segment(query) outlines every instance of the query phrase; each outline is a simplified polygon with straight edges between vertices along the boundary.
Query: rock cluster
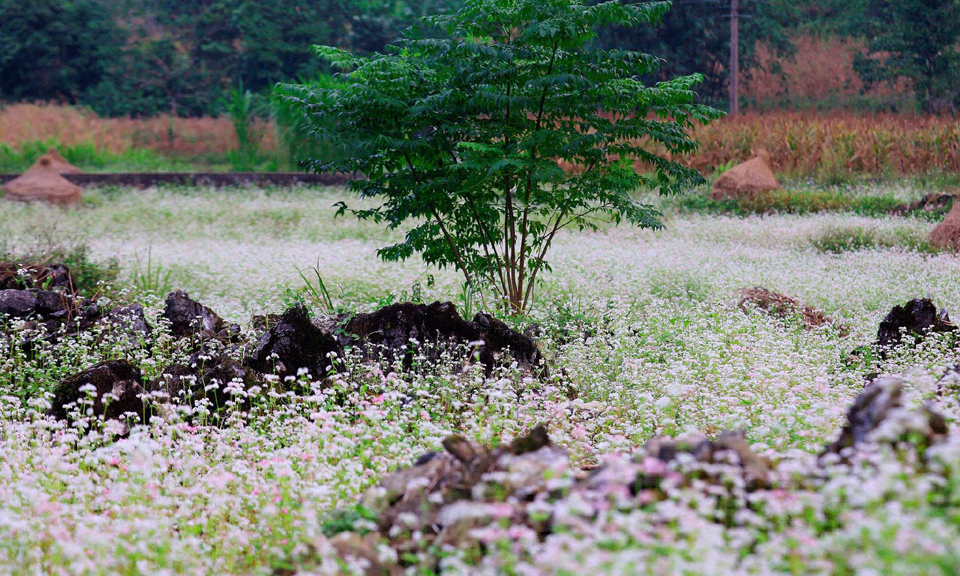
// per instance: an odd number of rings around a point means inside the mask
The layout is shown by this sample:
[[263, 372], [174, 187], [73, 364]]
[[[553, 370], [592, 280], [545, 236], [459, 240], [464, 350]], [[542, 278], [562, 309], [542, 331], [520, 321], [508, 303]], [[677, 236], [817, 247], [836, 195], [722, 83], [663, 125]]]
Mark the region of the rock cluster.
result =
[[398, 360], [409, 366], [415, 353], [420, 353], [435, 361], [445, 354], [478, 360], [489, 374], [496, 365], [506, 364], [512, 358], [526, 371], [542, 375], [546, 373], [545, 362], [532, 338], [514, 331], [498, 319], [483, 313], [477, 314], [472, 322], [463, 320], [451, 302], [436, 302], [429, 304], [401, 303], [389, 305], [374, 312], [341, 317], [327, 323], [313, 323], [303, 307], [293, 307], [281, 316], [261, 317], [260, 324], [268, 327], [248, 357], [247, 365], [263, 372], [276, 373], [282, 377], [296, 376], [298, 369], [305, 368], [314, 379], [326, 376], [332, 368], [331, 355], [342, 356], [346, 348], [355, 347], [361, 349], [367, 359], [388, 364]]
[[[679, 491], [695, 494], [705, 508], [717, 511], [716, 522], [730, 522], [738, 507], [748, 507], [773, 492], [820, 481], [828, 467], [848, 465], [869, 445], [918, 450], [912, 460], [921, 461], [926, 449], [942, 442], [948, 436], [945, 419], [931, 407], [910, 408], [904, 400], [904, 382], [895, 377], [874, 378], [850, 406], [843, 428], [818, 458], [811, 457], [810, 479], [795, 480], [796, 470], [779, 470], [777, 462], [751, 450], [744, 431], [725, 431], [713, 438], [693, 434], [677, 438], [652, 438], [635, 455], [614, 455], [593, 469], [575, 467], [564, 449], [552, 443], [543, 425], [506, 442], [485, 447], [463, 436], [451, 435], [442, 442], [442, 450], [425, 453], [410, 465], [384, 477], [380, 484], [363, 495], [356, 506], [373, 518], [368, 532], [349, 530], [325, 536], [315, 546], [334, 550], [341, 559], [360, 562], [368, 574], [399, 574], [409, 567], [404, 563], [436, 558], [437, 562], [445, 549], [486, 555], [492, 542], [503, 537], [505, 525], [511, 532], [542, 541], [553, 536], [591, 527], [612, 507], [619, 511], [674, 501]], [[509, 357], [533, 369], [543, 366], [542, 358], [533, 341], [511, 330], [496, 318], [480, 314], [469, 322], [459, 317], [452, 303], [396, 304], [370, 314], [341, 318], [339, 323], [314, 323], [302, 305], [263, 320], [263, 333], [253, 342], [236, 342], [236, 332], [208, 308], [178, 290], [168, 296], [163, 314], [177, 338], [202, 341], [186, 363], [167, 366], [158, 380], [146, 381], [136, 367], [124, 360], [111, 360], [64, 379], [56, 388], [50, 414], [67, 421], [91, 416], [145, 423], [160, 403], [194, 404], [204, 400], [216, 407], [228, 398], [244, 403], [244, 390], [281, 384], [303, 368], [318, 380], [337, 368], [330, 359], [350, 346], [360, 347], [370, 360], [404, 358], [413, 341], [437, 359], [445, 352], [467, 349], [467, 362], [472, 356], [489, 370]], [[955, 328], [929, 300], [916, 300], [895, 308], [881, 326], [879, 337], [885, 347], [897, 343], [903, 330], [918, 334]], [[100, 314], [98, 321], [149, 339], [152, 329], [140, 306], [130, 306]], [[822, 321], [794, 299], [759, 289], [749, 292], [776, 313], [785, 312]], [[37, 289], [12, 290], [6, 309], [47, 313], [57, 307], [45, 302]], [[954, 395], [960, 390], [960, 367], [949, 369], [937, 385], [937, 394]], [[240, 350], [247, 352], [242, 362], [231, 354]], [[218, 343], [209, 348], [204, 345], [205, 338]], [[280, 384], [264, 374], [278, 374]]]
[[767, 465], [747, 447], [741, 434], [723, 435], [715, 441], [697, 439], [652, 441], [638, 457], [609, 464], [590, 471], [573, 468], [565, 451], [551, 443], [544, 428], [539, 427], [500, 448], [484, 447], [456, 435], [444, 439], [444, 452], [424, 454], [414, 465], [386, 477], [379, 486], [365, 494], [360, 506], [377, 514], [377, 532], [363, 537], [353, 534], [339, 534], [330, 541], [344, 558], [355, 557], [367, 561], [369, 575], [400, 570], [369, 554], [379, 544], [387, 544], [399, 556], [451, 547], [460, 550], [483, 550], [487, 530], [503, 523], [543, 536], [563, 529], [569, 519], [539, 512], [550, 501], [565, 499], [577, 502], [580, 514], [589, 517], [586, 507], [596, 514], [608, 506], [641, 498], [648, 502], [665, 497], [661, 489], [663, 482], [676, 482], [679, 476], [671, 471], [670, 463], [679, 458], [711, 465], [720, 464], [751, 472], [761, 485], [766, 479]]
[[31, 288], [27, 289], [0, 289], [0, 318], [4, 317], [24, 321], [24, 327], [35, 334], [23, 342], [28, 345], [35, 340], [41, 338], [53, 341], [59, 338], [62, 333], [71, 334], [91, 326], [100, 318], [101, 312], [95, 303], [67, 292]]
[[72, 335], [99, 324], [109, 332], [126, 336], [133, 343], [143, 343], [149, 339], [152, 329], [146, 319], [142, 306], [136, 304], [112, 309], [103, 309], [93, 300], [83, 297], [76, 293], [69, 268], [62, 264], [39, 265], [10, 262], [0, 262], [0, 317], [22, 321], [33, 334], [22, 343], [28, 346], [39, 338], [55, 342], [63, 335]]
[[[491, 540], [504, 537], [503, 526], [510, 526], [510, 533], [525, 534], [540, 540], [579, 529], [594, 530], [589, 524], [602, 519], [605, 511], [637, 509], [659, 502], [668, 502], [678, 490], [696, 491], [698, 500], [714, 500], [718, 522], [730, 522], [737, 506], [750, 507], [750, 493], [782, 493], [785, 486], [820, 482], [821, 471], [811, 469], [809, 478], [798, 478], [796, 470], [778, 476], [775, 464], [752, 451], [742, 432], [725, 432], [711, 440], [697, 434], [676, 439], [652, 439], [633, 458], [614, 458], [592, 470], [573, 468], [565, 451], [551, 443], [544, 428], [539, 427], [499, 448], [484, 447], [456, 435], [443, 440], [444, 451], [425, 454], [411, 466], [389, 475], [360, 499], [359, 507], [375, 516], [375, 530], [366, 534], [348, 531], [329, 535], [316, 543], [315, 549], [333, 550], [343, 560], [365, 566], [366, 574], [401, 574], [406, 567], [404, 558], [416, 558], [418, 563], [449, 548], [484, 555]], [[824, 453], [851, 457], [859, 447], [872, 443], [903, 443], [917, 448], [928, 447], [945, 439], [946, 428], [943, 419], [929, 407], [918, 412], [904, 407], [900, 379], [888, 378], [875, 381], [860, 394], [851, 407], [838, 440], [827, 447]], [[816, 462], [813, 466], [834, 465], [837, 457]]]
[[[137, 379], [138, 393], [149, 393], [151, 403], [194, 405], [205, 398], [215, 419], [222, 411], [227, 399], [233, 399], [246, 406], [246, 392], [254, 387], [272, 386], [277, 381], [266, 376], [277, 375], [281, 389], [304, 370], [314, 380], [323, 380], [338, 368], [330, 359], [343, 356], [347, 348], [358, 347], [370, 361], [406, 359], [414, 347], [431, 358], [439, 358], [443, 353], [460, 354], [464, 361], [478, 360], [488, 371], [513, 359], [532, 373], [545, 374], [545, 363], [533, 339], [513, 331], [501, 320], [479, 313], [472, 323], [461, 319], [452, 303], [414, 304], [395, 304], [372, 313], [323, 322], [313, 322], [304, 306], [295, 306], [279, 316], [264, 317], [260, 325], [266, 330], [254, 341], [244, 343], [238, 326], [225, 323], [216, 313], [179, 290], [168, 295], [161, 317], [169, 326], [169, 331], [191, 354], [187, 362], [164, 367], [158, 380], [144, 383]], [[70, 294], [32, 290], [0, 290], [0, 313], [17, 318], [35, 317], [50, 322], [52, 331], [77, 303]], [[123, 335], [134, 346], [150, 345], [153, 332], [141, 306], [133, 305], [102, 312], [94, 304], [83, 327], [97, 324], [111, 332]], [[79, 389], [92, 378], [99, 382], [96, 390], [103, 392], [109, 379], [100, 365], [63, 380], [51, 413], [61, 418], [81, 395]], [[93, 404], [91, 416], [111, 418], [112, 412], [104, 410], [104, 403]], [[117, 385], [129, 392], [132, 388], [120, 382], [134, 381], [121, 371], [116, 378]]]
[[379, 356], [391, 361], [401, 354], [408, 363], [414, 347], [411, 341], [416, 342], [420, 351], [426, 351], [434, 360], [445, 352], [453, 352], [465, 346], [471, 347], [469, 356], [477, 358], [485, 367], [489, 375], [495, 365], [505, 362], [504, 353], [508, 350], [521, 367], [531, 372], [544, 373], [543, 359], [533, 339], [510, 329], [504, 322], [488, 314], [478, 313], [471, 322], [464, 320], [451, 302], [435, 302], [429, 305], [408, 303], [394, 304], [368, 314], [359, 314], [350, 319], [344, 327], [346, 338], [343, 344], [360, 346], [371, 356]]

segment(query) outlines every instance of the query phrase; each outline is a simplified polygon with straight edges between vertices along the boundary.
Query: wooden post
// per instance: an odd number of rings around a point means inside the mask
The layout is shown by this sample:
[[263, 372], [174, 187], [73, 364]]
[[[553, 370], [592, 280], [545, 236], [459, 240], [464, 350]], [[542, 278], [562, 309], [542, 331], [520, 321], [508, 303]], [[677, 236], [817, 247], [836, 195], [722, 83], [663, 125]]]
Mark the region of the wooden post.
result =
[[738, 57], [739, 39], [739, 29], [738, 25], [739, 7], [739, 0], [731, 0], [730, 29], [731, 38], [730, 41], [730, 62], [729, 71], [730, 75], [729, 84], [730, 115], [735, 115], [739, 113], [739, 61]]

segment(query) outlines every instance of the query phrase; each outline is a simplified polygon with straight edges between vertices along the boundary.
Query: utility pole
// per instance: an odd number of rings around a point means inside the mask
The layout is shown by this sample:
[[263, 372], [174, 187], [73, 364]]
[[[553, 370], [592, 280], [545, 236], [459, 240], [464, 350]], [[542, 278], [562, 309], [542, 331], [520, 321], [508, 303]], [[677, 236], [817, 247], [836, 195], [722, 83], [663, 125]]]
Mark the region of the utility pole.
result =
[[739, 38], [739, 28], [738, 24], [739, 12], [739, 0], [731, 0], [730, 27], [730, 59], [729, 74], [730, 72], [729, 87], [730, 115], [735, 115], [739, 113], [739, 60], [738, 56]]

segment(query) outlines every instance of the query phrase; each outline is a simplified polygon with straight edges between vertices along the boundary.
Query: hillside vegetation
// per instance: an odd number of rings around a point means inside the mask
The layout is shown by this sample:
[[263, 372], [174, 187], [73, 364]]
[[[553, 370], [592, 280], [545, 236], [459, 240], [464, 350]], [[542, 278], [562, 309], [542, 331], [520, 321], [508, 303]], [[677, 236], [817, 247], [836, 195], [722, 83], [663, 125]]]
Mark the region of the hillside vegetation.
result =
[[[462, 4], [462, 0], [279, 0], [273, 3], [250, 0], [68, 0], [56, 2], [0, 1], [0, 102], [55, 102], [88, 106], [102, 116], [205, 116], [225, 113], [233, 88], [265, 95], [276, 82], [314, 79], [331, 71], [313, 58], [312, 45], [333, 45], [360, 54], [381, 51], [422, 15], [449, 12]], [[948, 109], [955, 105], [956, 44], [960, 11], [953, 0], [889, 3], [878, 0], [834, 1], [740, 0], [740, 65], [744, 83], [744, 103], [751, 107], [855, 107], [879, 110]], [[674, 0], [660, 27], [643, 30], [601, 29], [595, 41], [603, 46], [647, 51], [665, 60], [649, 82], [696, 72], [705, 75], [700, 95], [709, 104], [726, 106], [729, 75], [730, 9], [729, 0]], [[939, 33], [927, 38], [918, 19], [924, 9]], [[934, 58], [935, 69], [916, 69], [908, 63]]]

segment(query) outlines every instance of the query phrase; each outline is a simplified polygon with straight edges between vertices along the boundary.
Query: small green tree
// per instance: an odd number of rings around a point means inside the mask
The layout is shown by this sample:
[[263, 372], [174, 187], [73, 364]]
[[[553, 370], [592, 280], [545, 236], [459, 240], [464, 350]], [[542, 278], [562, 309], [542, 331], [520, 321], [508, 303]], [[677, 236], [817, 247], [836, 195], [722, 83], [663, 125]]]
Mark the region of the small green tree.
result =
[[[608, 25], [629, 26], [656, 23], [669, 7], [668, 1], [629, 5], [614, 1], [588, 5], [579, 0], [469, 0], [453, 15], [424, 19], [425, 29], [445, 32], [441, 39], [411, 33], [384, 53], [361, 58], [331, 47], [317, 47], [318, 55], [344, 71], [339, 89], [289, 85], [279, 89], [285, 99], [302, 110], [310, 136], [349, 142], [350, 157], [332, 164], [319, 159], [306, 163], [310, 168], [363, 174], [366, 178], [350, 181], [349, 188], [363, 196], [383, 200], [377, 207], [353, 210], [341, 203], [340, 210], [396, 228], [410, 224], [403, 241], [378, 250], [384, 260], [403, 260], [417, 253], [429, 264], [457, 267], [471, 287], [493, 287], [509, 312], [520, 313], [529, 307], [540, 272], [550, 269], [546, 255], [557, 233], [565, 228], [594, 229], [605, 218], [653, 228], [661, 227], [658, 211], [631, 196], [639, 187], [659, 188], [661, 193], [675, 193], [704, 181], [699, 173], [650, 150], [653, 143], [672, 154], [684, 154], [697, 148], [687, 131], [696, 123], [716, 118], [720, 112], [695, 103], [693, 88], [702, 78], [695, 74], [646, 87], [637, 77], [655, 71], [661, 62], [652, 55], [619, 49], [600, 50], [592, 42], [597, 28]], [[651, 170], [638, 173], [633, 164], [639, 159]]]

